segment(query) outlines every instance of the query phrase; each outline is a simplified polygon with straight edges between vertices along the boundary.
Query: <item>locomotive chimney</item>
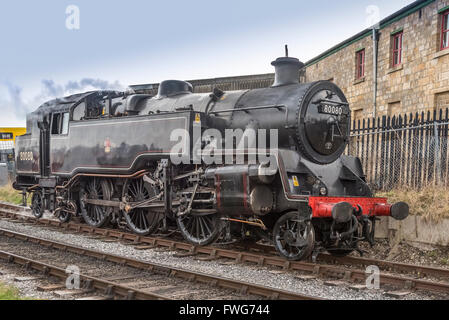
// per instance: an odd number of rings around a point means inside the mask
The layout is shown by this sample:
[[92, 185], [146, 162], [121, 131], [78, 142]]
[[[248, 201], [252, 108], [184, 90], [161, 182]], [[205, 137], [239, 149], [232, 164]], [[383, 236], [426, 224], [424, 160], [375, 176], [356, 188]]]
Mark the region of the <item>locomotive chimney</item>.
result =
[[275, 68], [275, 79], [274, 83], [271, 87], [276, 87], [293, 84], [299, 84], [299, 78], [300, 70], [304, 67], [304, 63], [300, 62], [297, 58], [288, 57], [288, 47], [286, 44], [285, 48], [285, 52], [286, 56], [277, 59], [271, 63]]

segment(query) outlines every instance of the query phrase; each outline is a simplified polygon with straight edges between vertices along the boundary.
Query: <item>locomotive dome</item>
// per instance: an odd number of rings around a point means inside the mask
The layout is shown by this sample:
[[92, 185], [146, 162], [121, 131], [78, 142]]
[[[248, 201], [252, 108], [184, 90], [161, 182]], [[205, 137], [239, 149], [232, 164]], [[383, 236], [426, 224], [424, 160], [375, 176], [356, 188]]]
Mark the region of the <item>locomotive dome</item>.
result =
[[180, 94], [191, 93], [193, 93], [193, 87], [189, 82], [178, 80], [164, 80], [159, 86], [158, 93], [158, 97], [161, 98], [173, 96]]

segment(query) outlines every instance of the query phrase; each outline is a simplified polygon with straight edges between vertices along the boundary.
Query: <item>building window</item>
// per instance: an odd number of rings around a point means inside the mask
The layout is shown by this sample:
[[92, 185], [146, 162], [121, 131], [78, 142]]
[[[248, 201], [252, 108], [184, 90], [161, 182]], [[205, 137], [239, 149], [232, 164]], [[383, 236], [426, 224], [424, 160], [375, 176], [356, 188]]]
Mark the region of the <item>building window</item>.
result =
[[359, 50], [361, 51], [356, 52], [356, 80], [362, 79], [365, 75], [365, 49]]
[[392, 117], [394, 116], [398, 116], [401, 112], [402, 114], [401, 106], [401, 102], [399, 101], [395, 101], [397, 102], [388, 103], [388, 116]]
[[[360, 122], [363, 121], [364, 118], [363, 109], [358, 109], [360, 110], [354, 110], [352, 119], [355, 121], [357, 127], [357, 124], [360, 120]], [[355, 129], [354, 127], [353, 129]]]
[[401, 65], [402, 61], [402, 48], [403, 36], [403, 32], [399, 32], [399, 33], [393, 35], [392, 38], [392, 45], [393, 43], [392, 50], [392, 67], [395, 67]]
[[442, 14], [442, 19], [441, 38], [441, 50], [444, 50], [449, 48], [449, 10], [443, 13]]
[[435, 108], [438, 113], [441, 110], [443, 110], [443, 114], [445, 114], [446, 109], [449, 108], [449, 91], [444, 91], [446, 92], [437, 93], [435, 96]]

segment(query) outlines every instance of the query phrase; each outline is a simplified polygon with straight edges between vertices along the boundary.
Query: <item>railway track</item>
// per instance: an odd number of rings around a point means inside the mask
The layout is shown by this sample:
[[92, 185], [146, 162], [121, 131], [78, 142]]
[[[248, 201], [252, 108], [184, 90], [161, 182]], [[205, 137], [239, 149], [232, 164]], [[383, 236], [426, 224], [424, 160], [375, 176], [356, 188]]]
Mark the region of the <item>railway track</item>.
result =
[[[157, 237], [144, 237], [114, 229], [102, 229], [94, 228], [84, 224], [72, 223], [63, 224], [58, 221], [50, 219], [39, 219], [19, 213], [24, 208], [0, 203], [0, 217], [11, 219], [28, 223], [35, 223], [50, 227], [60, 228], [68, 232], [84, 233], [110, 239], [115, 239], [137, 245], [143, 245], [149, 248], [163, 247], [172, 250], [180, 251], [179, 256], [197, 256], [199, 260], [230, 259], [237, 263], [250, 263], [259, 266], [272, 267], [287, 272], [298, 272], [302, 274], [334, 279], [340, 279], [348, 282], [364, 284], [367, 276], [364, 270], [356, 267], [375, 265], [381, 269], [380, 284], [397, 288], [411, 290], [422, 290], [449, 294], [449, 270], [440, 268], [407, 264], [363, 258], [353, 257], [336, 258], [326, 254], [320, 255], [319, 263], [314, 263], [298, 261], [287, 261], [273, 253], [273, 248], [263, 245], [257, 245], [246, 249], [258, 251], [251, 251], [233, 250], [210, 246], [206, 247], [197, 247], [185, 242]], [[426, 277], [433, 280], [424, 279]]]
[[[191, 299], [233, 299], [244, 300], [267, 299], [294, 300], [319, 300], [319, 298], [220, 277], [161, 265], [106, 253], [81, 247], [35, 237], [4, 229], [0, 229], [0, 258], [7, 262], [23, 266], [30, 270], [38, 271], [49, 276], [54, 276], [64, 281], [67, 277], [66, 267], [71, 264], [75, 265], [81, 270], [88, 270], [79, 276], [83, 283], [82, 288], [86, 293], [90, 291], [102, 292], [105, 298], [136, 299], [150, 300]], [[25, 241], [29, 244], [26, 248], [22, 245]]]

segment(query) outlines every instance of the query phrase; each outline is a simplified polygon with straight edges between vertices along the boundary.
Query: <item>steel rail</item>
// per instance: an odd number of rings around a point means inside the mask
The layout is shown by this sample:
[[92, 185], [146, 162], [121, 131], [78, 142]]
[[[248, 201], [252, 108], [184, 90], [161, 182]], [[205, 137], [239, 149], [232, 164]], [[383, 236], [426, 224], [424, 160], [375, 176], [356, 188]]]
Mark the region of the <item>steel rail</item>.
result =
[[[367, 276], [364, 270], [343, 268], [338, 266], [318, 264], [300, 261], [288, 261], [281, 257], [272, 255], [263, 255], [255, 253], [238, 251], [209, 246], [203, 247], [198, 247], [188, 243], [163, 238], [151, 237], [145, 237], [122, 231], [113, 229], [103, 229], [92, 227], [84, 224], [72, 223], [62, 223], [56, 220], [44, 219], [38, 219], [13, 212], [5, 212], [0, 209], [0, 216], [4, 216], [30, 222], [38, 223], [47, 226], [62, 228], [66, 230], [71, 230], [81, 233], [85, 233], [118, 239], [133, 242], [137, 244], [145, 244], [155, 247], [163, 247], [173, 250], [178, 250], [187, 251], [187, 255], [207, 255], [210, 259], [225, 258], [234, 260], [239, 263], [254, 263], [260, 266], [268, 266], [281, 268], [285, 271], [297, 271], [330, 277], [342, 278], [348, 281], [365, 283]], [[322, 255], [326, 261], [337, 261], [344, 264], [374, 265], [387, 269], [393, 269], [405, 272], [416, 272], [430, 276], [434, 276], [439, 277], [443, 276], [449, 278], [449, 269], [436, 268], [427, 266], [408, 265], [400, 263], [353, 257], [336, 258], [329, 255]], [[388, 284], [409, 289], [428, 290], [445, 293], [449, 293], [449, 283], [443, 282], [437, 282], [381, 273], [380, 278], [380, 285]]]
[[[420, 265], [416, 265], [397, 262], [381, 260], [370, 258], [349, 256], [339, 257], [324, 253], [320, 253], [317, 258], [317, 261], [327, 262], [332, 264], [355, 265], [363, 266], [365, 267], [374, 265], [384, 270], [394, 271], [415, 274], [421, 276], [431, 276], [445, 278], [449, 280], [449, 269]], [[276, 254], [276, 251], [274, 247], [267, 245], [259, 244], [246, 246], [243, 243], [240, 247], [247, 250], [252, 248], [256, 250], [261, 251], [267, 254]]]
[[347, 264], [364, 266], [368, 266], [375, 265], [381, 269], [388, 270], [410, 273], [420, 275], [433, 276], [438, 278], [443, 277], [449, 279], [449, 269], [440, 268], [434, 267], [409, 264], [368, 258], [347, 256], [345, 257], [335, 257], [328, 254], [323, 254], [318, 257], [317, 261], [324, 261], [332, 263]]
[[[160, 295], [122, 285], [98, 278], [80, 274], [80, 280], [82, 280], [84, 284], [84, 289], [91, 290], [91, 289], [98, 290], [103, 290], [105, 294], [110, 295], [124, 297], [128, 299], [141, 300], [171, 300], [170, 298]], [[48, 276], [54, 276], [64, 281], [67, 277], [66, 270], [61, 268], [31, 259], [11, 253], [1, 250], [0, 251], [0, 258], [10, 263], [14, 263], [23, 266], [28, 270], [35, 270], [43, 273]]]
[[[269, 287], [234, 280], [227, 278], [201, 273], [144, 261], [85, 248], [60, 242], [32, 236], [9, 230], [0, 228], [0, 235], [36, 244], [54, 249], [102, 260], [141, 270], [158, 273], [188, 281], [206, 284], [224, 289], [230, 289], [246, 295], [254, 295], [261, 296], [265, 298], [285, 300], [321, 300], [320, 298], [287, 291]], [[164, 296], [154, 296], [161, 299]], [[127, 290], [134, 290], [129, 288]]]

